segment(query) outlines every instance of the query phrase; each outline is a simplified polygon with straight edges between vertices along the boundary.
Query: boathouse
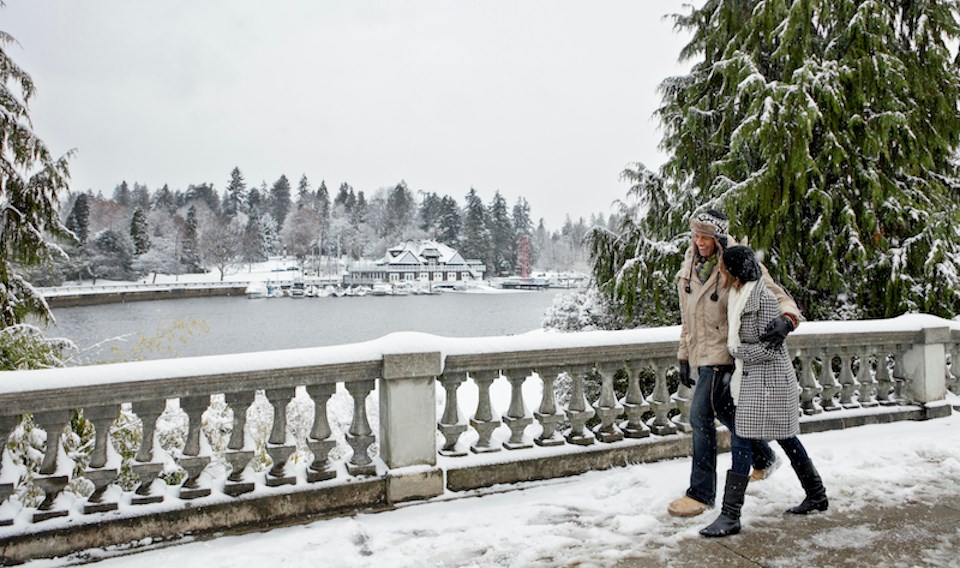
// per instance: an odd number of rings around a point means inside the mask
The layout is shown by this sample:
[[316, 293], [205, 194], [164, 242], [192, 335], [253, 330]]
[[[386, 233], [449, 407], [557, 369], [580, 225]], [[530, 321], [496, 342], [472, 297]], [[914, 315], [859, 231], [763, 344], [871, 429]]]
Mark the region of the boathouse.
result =
[[483, 279], [485, 267], [482, 261], [475, 259], [466, 259], [456, 250], [438, 242], [427, 240], [410, 240], [388, 249], [381, 259], [371, 262], [359, 262], [351, 265], [343, 283], [350, 285], [371, 285], [378, 282], [442, 285], [455, 285]]

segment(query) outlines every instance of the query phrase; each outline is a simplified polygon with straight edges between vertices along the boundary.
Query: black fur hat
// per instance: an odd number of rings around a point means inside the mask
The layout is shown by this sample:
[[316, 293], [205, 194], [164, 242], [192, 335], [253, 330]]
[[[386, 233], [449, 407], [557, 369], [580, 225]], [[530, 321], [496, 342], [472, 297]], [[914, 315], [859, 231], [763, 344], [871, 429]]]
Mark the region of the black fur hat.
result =
[[723, 253], [722, 259], [727, 271], [736, 278], [742, 282], [747, 282], [759, 280], [761, 276], [761, 271], [760, 266], [752, 249], [746, 246], [737, 245], [726, 249]]

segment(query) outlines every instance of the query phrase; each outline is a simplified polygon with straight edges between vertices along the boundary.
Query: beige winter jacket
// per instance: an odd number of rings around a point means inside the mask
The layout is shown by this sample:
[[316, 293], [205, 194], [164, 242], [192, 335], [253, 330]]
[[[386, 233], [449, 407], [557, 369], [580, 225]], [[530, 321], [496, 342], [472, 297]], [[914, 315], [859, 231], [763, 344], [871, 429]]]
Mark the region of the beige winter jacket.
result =
[[[728, 351], [727, 342], [728, 327], [727, 312], [729, 282], [720, 274], [719, 266], [715, 268], [706, 282], [702, 283], [691, 270], [695, 254], [695, 246], [691, 245], [686, 252], [683, 264], [677, 275], [677, 279], [681, 316], [681, 332], [677, 360], [687, 360], [694, 374], [699, 366], [732, 365], [734, 360]], [[763, 279], [770, 291], [775, 295], [783, 313], [793, 315], [798, 323], [802, 320], [800, 311], [794, 300], [771, 278], [765, 266], [761, 265]], [[716, 300], [710, 299], [716, 290]], [[685, 291], [689, 282], [690, 292]]]

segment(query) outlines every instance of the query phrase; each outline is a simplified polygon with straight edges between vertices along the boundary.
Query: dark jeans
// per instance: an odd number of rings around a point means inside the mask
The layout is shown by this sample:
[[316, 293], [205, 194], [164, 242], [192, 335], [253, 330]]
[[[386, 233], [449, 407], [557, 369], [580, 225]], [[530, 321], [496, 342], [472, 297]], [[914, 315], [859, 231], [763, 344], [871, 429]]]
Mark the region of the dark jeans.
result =
[[[725, 382], [723, 376], [731, 371], [733, 366], [721, 367], [701, 366], [698, 370], [698, 378], [691, 403], [690, 422], [692, 429], [693, 457], [690, 485], [685, 495], [698, 501], [713, 506], [716, 497], [717, 477], [716, 469], [717, 453], [716, 430], [715, 420], [718, 420], [734, 434], [735, 407], [729, 388], [729, 374]], [[753, 466], [758, 469], [764, 469], [774, 462], [775, 456], [770, 445], [761, 440], [746, 440], [751, 445]]]
[[[744, 475], [749, 474], [752, 458], [754, 444], [757, 440], [747, 439], [734, 435], [732, 437], [732, 470], [737, 473]], [[806, 462], [809, 458], [807, 452], [797, 436], [776, 441], [785, 452], [795, 470], [800, 463]]]

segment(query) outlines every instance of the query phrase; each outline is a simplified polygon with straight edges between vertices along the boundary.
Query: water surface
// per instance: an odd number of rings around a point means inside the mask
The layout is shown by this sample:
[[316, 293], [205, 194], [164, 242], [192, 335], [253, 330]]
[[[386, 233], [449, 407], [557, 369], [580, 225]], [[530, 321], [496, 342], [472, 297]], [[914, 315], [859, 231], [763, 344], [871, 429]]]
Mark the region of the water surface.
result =
[[543, 315], [559, 291], [492, 293], [447, 293], [429, 296], [377, 296], [355, 297], [248, 299], [244, 297], [223, 297], [149, 301], [54, 309], [57, 325], [47, 328], [48, 335], [70, 338], [80, 347], [79, 364], [135, 359], [149, 359], [235, 353], [344, 344], [370, 340], [398, 331], [415, 331], [450, 337], [514, 335], [540, 328]]

